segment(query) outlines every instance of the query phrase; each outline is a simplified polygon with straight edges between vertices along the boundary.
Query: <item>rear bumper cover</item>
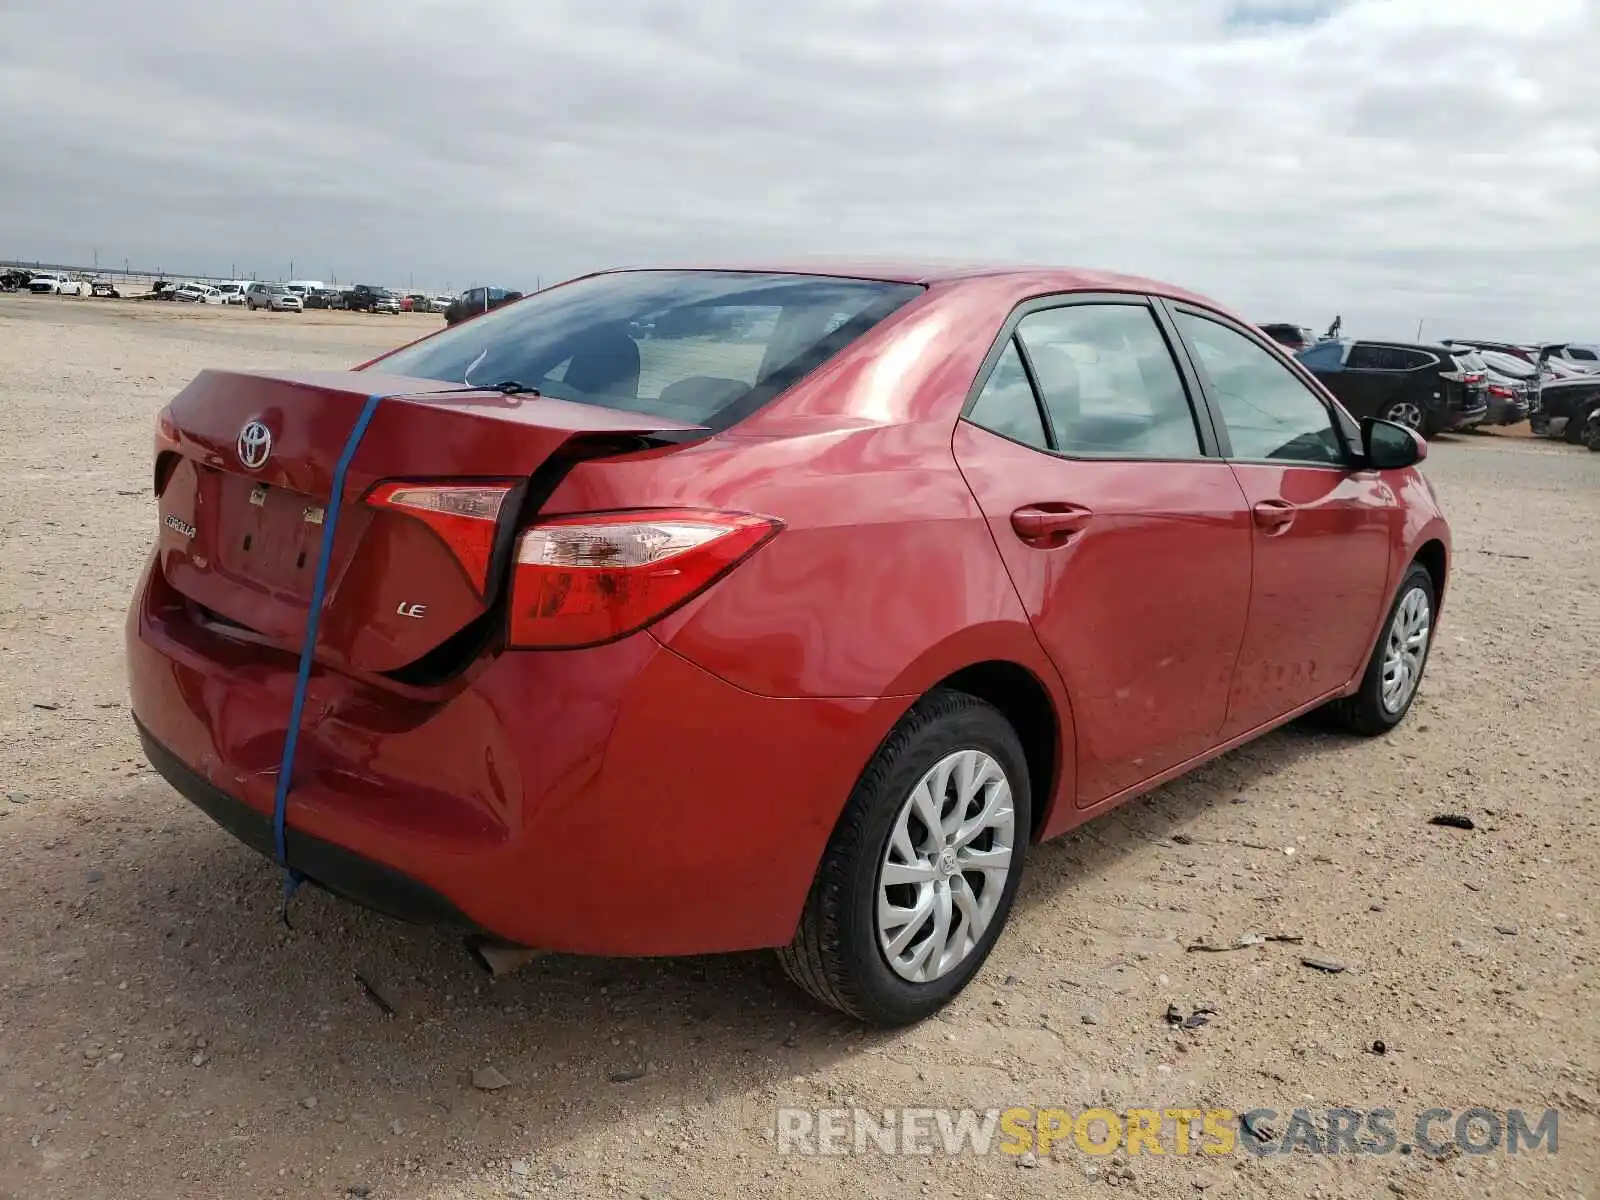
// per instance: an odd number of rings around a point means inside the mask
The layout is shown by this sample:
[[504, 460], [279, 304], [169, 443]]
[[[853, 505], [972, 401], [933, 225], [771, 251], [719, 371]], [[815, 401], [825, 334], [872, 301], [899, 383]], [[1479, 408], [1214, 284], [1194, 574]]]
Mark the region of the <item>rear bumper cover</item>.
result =
[[[410, 923], [458, 929], [465, 933], [484, 933], [443, 895], [402, 873], [338, 845], [290, 828], [285, 832], [289, 855], [296, 871], [311, 882], [358, 905]], [[271, 819], [211, 784], [165, 747], [135, 718], [135, 723], [146, 758], [163, 779], [221, 827], [245, 845], [270, 859], [277, 857]]]
[[[863, 766], [910, 702], [909, 698], [768, 698], [732, 686], [643, 633], [586, 651], [501, 653], [437, 696], [409, 696], [318, 668], [312, 672], [286, 820], [290, 866], [332, 891], [406, 919], [475, 930], [515, 944], [570, 953], [609, 955], [699, 954], [783, 945], [792, 937], [824, 847]], [[128, 616], [125, 644], [132, 708], [152, 764], [184, 795], [249, 846], [271, 855], [270, 819], [295, 672], [295, 657], [236, 641], [194, 622], [152, 558]]]

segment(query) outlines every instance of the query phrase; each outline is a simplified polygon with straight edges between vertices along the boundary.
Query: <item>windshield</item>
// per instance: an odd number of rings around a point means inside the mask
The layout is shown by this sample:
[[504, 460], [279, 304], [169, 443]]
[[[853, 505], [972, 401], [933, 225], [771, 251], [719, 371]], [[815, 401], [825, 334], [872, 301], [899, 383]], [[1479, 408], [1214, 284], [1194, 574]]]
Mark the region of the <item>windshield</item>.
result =
[[771, 399], [922, 291], [921, 286], [834, 277], [701, 271], [628, 271], [591, 276], [511, 303], [371, 364], [386, 373], [487, 386], [513, 382], [557, 398], [668, 417], [721, 429]]

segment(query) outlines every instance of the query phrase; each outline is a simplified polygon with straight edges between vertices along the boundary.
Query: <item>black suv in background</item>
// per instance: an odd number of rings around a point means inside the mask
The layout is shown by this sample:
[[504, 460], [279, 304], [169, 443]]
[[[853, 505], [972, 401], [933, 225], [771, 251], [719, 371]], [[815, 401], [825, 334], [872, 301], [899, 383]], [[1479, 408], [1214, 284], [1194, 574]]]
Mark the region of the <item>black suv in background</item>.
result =
[[398, 314], [401, 310], [398, 295], [389, 289], [374, 285], [358, 284], [342, 294], [343, 308], [352, 311], [363, 311], [371, 313], [384, 312]]
[[522, 298], [523, 292], [492, 287], [476, 287], [464, 292], [447, 306], [444, 313], [447, 325], [453, 325], [469, 318], [497, 308]]
[[1480, 363], [1475, 370], [1470, 355], [1441, 345], [1363, 340], [1322, 341], [1297, 356], [1356, 418], [1373, 416], [1407, 425], [1427, 436], [1478, 425], [1488, 414], [1487, 384]]

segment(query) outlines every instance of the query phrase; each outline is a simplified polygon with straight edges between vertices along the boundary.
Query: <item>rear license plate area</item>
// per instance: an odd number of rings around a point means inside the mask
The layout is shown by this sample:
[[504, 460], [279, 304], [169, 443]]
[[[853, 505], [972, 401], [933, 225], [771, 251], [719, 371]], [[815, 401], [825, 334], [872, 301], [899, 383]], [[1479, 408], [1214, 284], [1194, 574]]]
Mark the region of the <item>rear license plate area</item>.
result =
[[260, 585], [275, 593], [309, 601], [325, 519], [323, 506], [314, 499], [283, 488], [270, 487], [242, 477], [215, 473], [213, 482], [219, 510], [215, 553], [220, 571]]

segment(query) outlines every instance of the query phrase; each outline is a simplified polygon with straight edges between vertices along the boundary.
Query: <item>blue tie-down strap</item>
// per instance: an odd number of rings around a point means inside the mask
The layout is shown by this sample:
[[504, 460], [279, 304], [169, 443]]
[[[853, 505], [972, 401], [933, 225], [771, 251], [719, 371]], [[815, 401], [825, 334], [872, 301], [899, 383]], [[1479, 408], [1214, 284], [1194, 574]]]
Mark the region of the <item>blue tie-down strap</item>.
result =
[[289, 901], [303, 879], [288, 861], [286, 815], [301, 722], [313, 661], [342, 501], [345, 476], [356, 451], [383, 396], [369, 395], [347, 440], [333, 473], [329, 499], [324, 517], [321, 546], [315, 571], [274, 800], [273, 827], [277, 860], [285, 869], [283, 916], [287, 925]]

